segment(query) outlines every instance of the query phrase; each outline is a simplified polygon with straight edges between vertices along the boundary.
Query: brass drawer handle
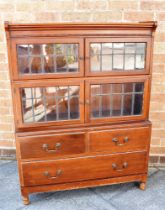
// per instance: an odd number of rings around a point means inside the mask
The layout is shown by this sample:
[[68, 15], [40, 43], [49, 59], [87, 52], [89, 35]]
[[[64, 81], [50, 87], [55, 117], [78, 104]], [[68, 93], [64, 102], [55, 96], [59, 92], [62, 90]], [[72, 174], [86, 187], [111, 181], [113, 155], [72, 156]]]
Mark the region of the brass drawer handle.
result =
[[49, 149], [49, 148], [48, 144], [43, 144], [42, 146], [43, 150], [44, 150], [49, 153], [54, 153], [58, 151], [61, 146], [61, 142], [60, 144], [59, 142], [55, 144], [55, 149]]
[[121, 167], [117, 166], [117, 164], [115, 163], [112, 164], [112, 168], [117, 171], [123, 171], [124, 168], [125, 170], [128, 166], [128, 163], [126, 162], [124, 162]]
[[125, 145], [125, 142], [126, 144], [129, 140], [130, 139], [126, 136], [127, 137], [124, 137], [123, 143], [120, 143], [118, 139], [116, 138], [112, 138], [112, 143], [113, 141], [116, 145], [117, 146], [121, 146]]
[[58, 169], [56, 172], [56, 175], [55, 176], [51, 176], [49, 172], [47, 171], [44, 172], [44, 176], [45, 176], [49, 179], [55, 179], [59, 177], [62, 173], [62, 170]]

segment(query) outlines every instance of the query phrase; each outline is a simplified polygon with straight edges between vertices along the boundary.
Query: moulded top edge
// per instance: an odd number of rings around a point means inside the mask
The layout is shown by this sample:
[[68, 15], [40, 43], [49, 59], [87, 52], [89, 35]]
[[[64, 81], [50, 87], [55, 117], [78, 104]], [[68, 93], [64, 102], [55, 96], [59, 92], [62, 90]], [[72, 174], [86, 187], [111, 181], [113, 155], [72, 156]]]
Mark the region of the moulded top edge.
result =
[[66, 22], [60, 23], [44, 23], [18, 24], [11, 23], [7, 21], [3, 24], [5, 24], [5, 30], [7, 31], [11, 31], [30, 30], [56, 30], [60, 29], [67, 30], [76, 29], [74, 30], [84, 29], [88, 29], [86, 30], [93, 29], [98, 29], [103, 30], [101, 29], [108, 30], [112, 30], [117, 29], [115, 30], [132, 29], [151, 29], [155, 30], [157, 26], [157, 22], [156, 21], [138, 22], [126, 23], [128, 22], [122, 23], [80, 23], [64, 23]]

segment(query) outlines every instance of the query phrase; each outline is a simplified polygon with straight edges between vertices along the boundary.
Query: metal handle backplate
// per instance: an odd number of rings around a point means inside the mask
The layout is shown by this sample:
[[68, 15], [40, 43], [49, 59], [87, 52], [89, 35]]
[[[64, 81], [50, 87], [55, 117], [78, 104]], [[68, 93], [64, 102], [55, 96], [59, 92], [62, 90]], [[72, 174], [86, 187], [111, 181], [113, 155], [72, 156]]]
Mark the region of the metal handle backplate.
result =
[[116, 163], [112, 163], [112, 168], [117, 171], [122, 171], [128, 167], [128, 163], [126, 162], [125, 162], [120, 166], [119, 167]]
[[62, 170], [58, 169], [56, 172], [56, 175], [55, 176], [51, 176], [49, 172], [47, 171], [44, 172], [44, 176], [45, 176], [49, 179], [55, 179], [59, 177], [62, 173]]
[[47, 144], [43, 144], [42, 146], [43, 150], [44, 150], [49, 153], [54, 153], [58, 151], [61, 146], [61, 142], [60, 144], [59, 142], [55, 144], [55, 149], [49, 149], [49, 145]]
[[112, 143], [113, 141], [116, 145], [117, 146], [121, 146], [125, 145], [125, 142], [126, 144], [129, 140], [130, 139], [126, 136], [125, 138], [124, 136], [123, 143], [119, 143], [121, 142], [116, 138], [112, 138]]

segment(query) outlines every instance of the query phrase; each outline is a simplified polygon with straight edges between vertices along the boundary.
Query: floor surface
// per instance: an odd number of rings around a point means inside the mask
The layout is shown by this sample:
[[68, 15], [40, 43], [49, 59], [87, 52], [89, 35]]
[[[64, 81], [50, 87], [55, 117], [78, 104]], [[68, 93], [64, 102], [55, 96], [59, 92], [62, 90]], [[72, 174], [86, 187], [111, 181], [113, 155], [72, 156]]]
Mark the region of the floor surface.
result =
[[149, 169], [149, 176], [146, 190], [142, 191], [137, 188], [134, 183], [130, 183], [122, 184], [100, 187], [77, 190], [57, 192], [45, 193], [36, 194], [30, 195], [31, 204], [27, 206], [23, 205], [21, 198], [19, 186], [19, 182], [17, 169], [17, 165], [16, 161], [0, 161], [0, 210], [165, 210], [165, 171], [154, 168]]

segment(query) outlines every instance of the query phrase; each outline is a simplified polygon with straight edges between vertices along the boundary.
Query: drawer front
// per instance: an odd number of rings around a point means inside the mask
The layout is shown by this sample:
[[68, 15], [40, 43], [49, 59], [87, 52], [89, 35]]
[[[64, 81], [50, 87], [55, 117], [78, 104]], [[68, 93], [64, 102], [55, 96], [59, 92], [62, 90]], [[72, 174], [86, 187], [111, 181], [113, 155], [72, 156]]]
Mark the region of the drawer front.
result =
[[60, 160], [37, 162], [22, 163], [23, 174], [24, 180], [24, 186], [29, 186], [60, 183], [79, 181], [95, 179], [102, 178], [106, 178], [136, 174], [146, 173], [146, 168], [147, 170], [146, 163], [147, 153], [143, 152], [135, 152], [137, 153], [132, 153], [115, 155], [91, 156], [92, 157], [77, 158]]
[[150, 141], [150, 137], [151, 127], [141, 127], [139, 128], [129, 128], [113, 130], [93, 132], [90, 133], [90, 140], [89, 145], [90, 151], [94, 152], [99, 151], [108, 151], [113, 153], [118, 152], [136, 151], [139, 150], [147, 150]]
[[72, 133], [68, 134], [44, 135], [41, 136], [20, 138], [18, 139], [20, 148], [20, 155], [22, 159], [35, 158], [49, 158], [58, 156], [62, 156], [74, 154], [84, 153], [85, 151], [85, 133]]

